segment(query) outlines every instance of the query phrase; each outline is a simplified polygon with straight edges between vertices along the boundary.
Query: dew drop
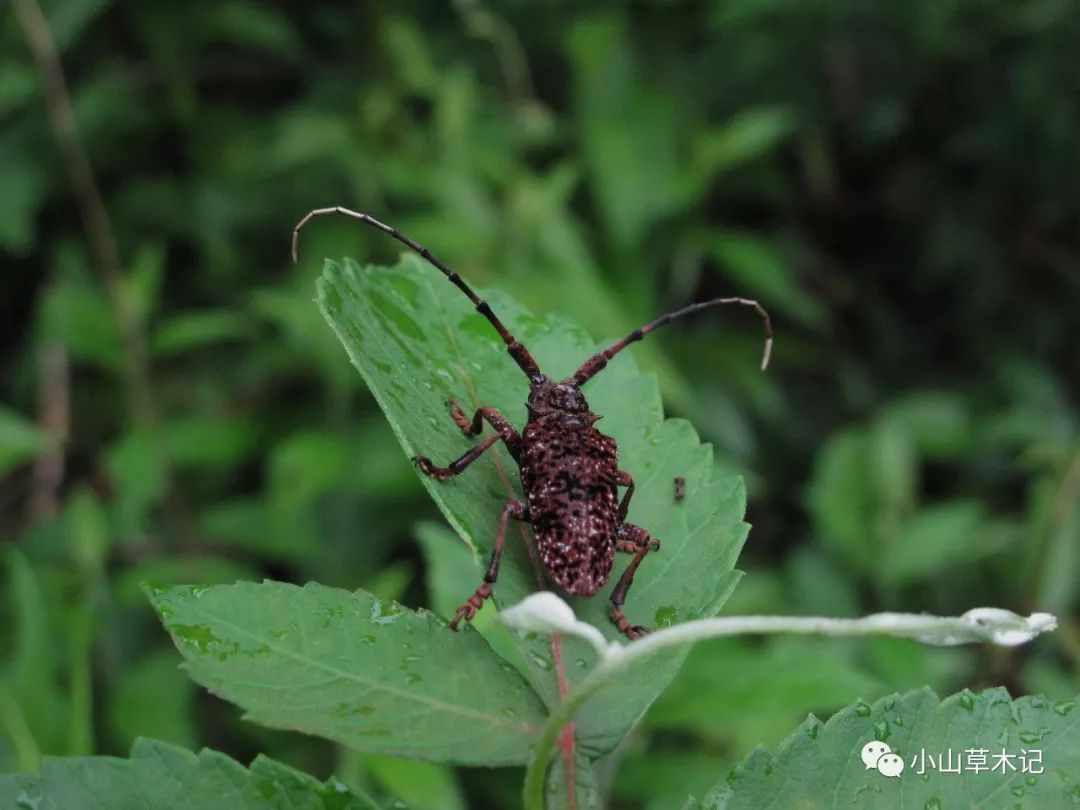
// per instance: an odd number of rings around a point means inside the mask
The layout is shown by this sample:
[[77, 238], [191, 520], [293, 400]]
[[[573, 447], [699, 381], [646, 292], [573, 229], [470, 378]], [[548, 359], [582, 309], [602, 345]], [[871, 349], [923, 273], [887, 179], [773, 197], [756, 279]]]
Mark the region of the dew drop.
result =
[[1009, 711], [1010, 719], [1014, 724], [1018, 725], [1022, 722], [1022, 718], [1020, 708], [1018, 702], [1014, 701], [1009, 701]]
[[654, 614], [654, 624], [658, 627], [669, 627], [674, 624], [678, 614], [677, 610], [674, 606], [666, 605], [657, 609]]
[[537, 653], [530, 653], [529, 657], [534, 665], [546, 671], [551, 671], [553, 667], [553, 663], [551, 659]]
[[1063, 700], [1054, 703], [1052, 707], [1055, 713], [1061, 716], [1066, 716], [1075, 708], [1076, 702], [1075, 700]]
[[399, 616], [403, 614], [405, 610], [402, 606], [392, 602], [377, 600], [373, 602], [369, 620], [378, 625], [386, 625], [391, 624], [397, 620]]
[[854, 711], [857, 716], [862, 717], [868, 717], [871, 713], [871, 706], [865, 702], [860, 700], [855, 704]]
[[424, 659], [422, 656], [414, 655], [407, 655], [403, 660], [400, 666], [400, 669], [405, 670], [413, 664]]

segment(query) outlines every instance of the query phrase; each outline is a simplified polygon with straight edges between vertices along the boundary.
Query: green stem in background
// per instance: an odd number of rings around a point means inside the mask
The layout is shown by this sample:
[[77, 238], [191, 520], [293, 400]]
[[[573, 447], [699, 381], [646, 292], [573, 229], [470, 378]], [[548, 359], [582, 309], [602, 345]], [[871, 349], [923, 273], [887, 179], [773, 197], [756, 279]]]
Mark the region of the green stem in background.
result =
[[604, 688], [617, 674], [667, 648], [733, 635], [790, 633], [806, 635], [855, 636], [883, 635], [907, 638], [935, 645], [949, 645], [985, 641], [1007, 646], [1023, 643], [1057, 626], [1056, 618], [1045, 613], [1024, 617], [997, 608], [978, 608], [958, 617], [894, 613], [879, 613], [856, 619], [840, 619], [815, 617], [755, 616], [725, 617], [693, 621], [662, 630], [626, 645], [606, 642], [592, 626], [576, 621], [569, 606], [551, 593], [538, 593], [503, 613], [503, 622], [515, 629], [536, 632], [560, 632], [574, 634], [592, 643], [600, 654], [599, 663], [550, 715], [533, 750], [533, 757], [527, 767], [523, 793], [525, 810], [544, 810], [545, 781], [560, 734], [588, 699]]
[[0, 725], [12, 744], [18, 766], [24, 772], [35, 772], [39, 770], [42, 756], [40, 747], [29, 725], [18, 701], [5, 681], [0, 680]]
[[70, 669], [69, 674], [69, 714], [67, 751], [68, 755], [83, 756], [94, 754], [92, 676], [91, 662], [93, 639], [94, 607], [87, 598], [71, 615], [69, 630]]
[[125, 287], [123, 269], [117, 240], [92, 165], [80, 136], [60, 56], [48, 23], [37, 0], [12, 0], [12, 7], [41, 79], [48, 118], [63, 159], [75, 201], [119, 329], [132, 417], [136, 426], [147, 431], [154, 457], [166, 483], [166, 504], [190, 552], [197, 549], [197, 531], [186, 501], [175, 487], [172, 466], [160, 429], [159, 413], [154, 393], [149, 352], [140, 317], [131, 304]]
[[486, 40], [492, 45], [501, 69], [511, 100], [518, 106], [533, 99], [533, 86], [524, 50], [514, 28], [503, 18], [494, 13], [475, 0], [453, 0], [453, 7], [461, 17], [471, 35], [479, 39]]
[[148, 352], [136, 315], [129, 304], [123, 288], [123, 274], [117, 241], [93, 170], [79, 133], [60, 57], [46, 18], [36, 0], [12, 0], [12, 6], [41, 78], [49, 120], [61, 152], [77, 205], [119, 327], [130, 385], [133, 411], [137, 422], [143, 425], [154, 425], [156, 414], [149, 374]]
[[1068, 530], [1075, 506], [1080, 498], [1080, 445], [1073, 451], [1064, 471], [1051, 504], [1045, 530], [1041, 533], [1029, 579], [1027, 601], [1028, 605], [1037, 605], [1050, 609], [1058, 609], [1064, 607], [1061, 603], [1060, 589], [1055, 589], [1054, 584], [1058, 573], [1055, 569], [1067, 555], [1063, 553], [1063, 547], [1075, 541], [1073, 534]]

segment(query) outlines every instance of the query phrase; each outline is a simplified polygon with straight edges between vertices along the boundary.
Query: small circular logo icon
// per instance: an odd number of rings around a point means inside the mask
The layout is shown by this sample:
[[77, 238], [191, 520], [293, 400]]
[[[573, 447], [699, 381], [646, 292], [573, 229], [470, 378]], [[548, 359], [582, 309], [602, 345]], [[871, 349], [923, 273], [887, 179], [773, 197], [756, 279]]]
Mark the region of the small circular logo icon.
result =
[[872, 769], [876, 769], [878, 761], [882, 756], [891, 752], [891, 748], [884, 742], [873, 740], [864, 745], [861, 752], [861, 758], [867, 770]]
[[881, 775], [890, 778], [899, 777], [904, 769], [904, 762], [902, 758], [892, 752], [890, 747], [882, 741], [872, 740], [864, 745], [861, 751], [861, 758], [866, 770], [876, 769]]
[[904, 768], [904, 760], [896, 754], [888, 753], [881, 756], [877, 762], [877, 769], [881, 775], [891, 778], [899, 777]]

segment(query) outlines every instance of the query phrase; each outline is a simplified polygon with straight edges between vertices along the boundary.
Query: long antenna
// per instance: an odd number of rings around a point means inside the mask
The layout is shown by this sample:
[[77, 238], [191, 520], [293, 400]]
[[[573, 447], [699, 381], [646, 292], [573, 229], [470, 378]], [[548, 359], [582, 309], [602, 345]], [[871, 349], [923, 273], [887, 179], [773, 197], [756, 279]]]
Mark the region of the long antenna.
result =
[[297, 263], [299, 235], [302, 229], [314, 218], [334, 214], [339, 214], [354, 218], [381, 231], [410, 248], [439, 270], [472, 301], [477, 311], [485, 317], [495, 328], [506, 345], [508, 352], [529, 379], [540, 374], [540, 369], [527, 349], [512, 334], [495, 314], [487, 303], [478, 296], [458, 274], [433, 255], [429, 250], [423, 247], [396, 229], [383, 223], [367, 214], [358, 212], [338, 206], [313, 210], [301, 219], [294, 229], [292, 239], [291, 251], [293, 263]]
[[736, 297], [713, 299], [705, 302], [695, 303], [677, 311], [666, 314], [631, 333], [607, 349], [594, 355], [584, 362], [571, 379], [575, 385], [579, 387], [605, 368], [610, 360], [629, 345], [640, 340], [651, 331], [683, 316], [717, 305], [737, 304], [754, 308], [763, 320], [765, 333], [765, 341], [761, 369], [765, 370], [770, 359], [773, 339], [773, 331], [769, 315], [757, 301]]

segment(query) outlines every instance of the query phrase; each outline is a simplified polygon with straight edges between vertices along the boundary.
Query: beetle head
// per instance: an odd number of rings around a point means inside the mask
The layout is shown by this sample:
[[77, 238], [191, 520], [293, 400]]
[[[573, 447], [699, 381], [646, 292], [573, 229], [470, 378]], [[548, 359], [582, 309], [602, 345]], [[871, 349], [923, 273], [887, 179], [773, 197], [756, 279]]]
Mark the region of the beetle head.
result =
[[583, 418], [591, 424], [595, 419], [589, 420], [589, 406], [583, 394], [572, 381], [556, 382], [541, 374], [531, 377], [532, 386], [527, 406], [531, 420], [553, 414], [561, 414], [566, 416]]

